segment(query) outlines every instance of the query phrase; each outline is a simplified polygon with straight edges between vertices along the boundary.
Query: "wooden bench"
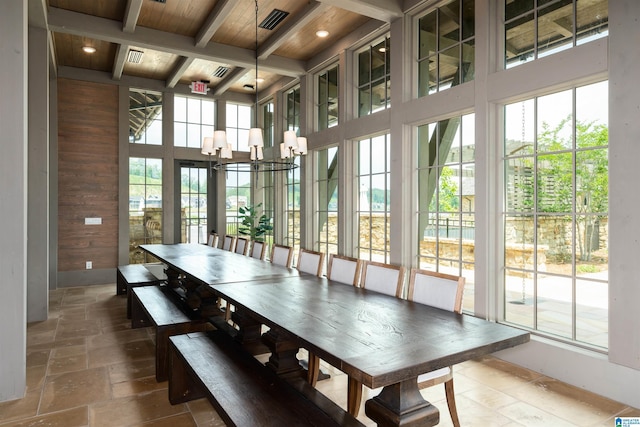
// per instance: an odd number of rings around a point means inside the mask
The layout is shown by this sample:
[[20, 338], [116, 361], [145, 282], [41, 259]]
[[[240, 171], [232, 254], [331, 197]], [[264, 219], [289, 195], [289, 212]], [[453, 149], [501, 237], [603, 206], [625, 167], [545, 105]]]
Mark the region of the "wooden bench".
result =
[[128, 265], [119, 266], [117, 270], [116, 295], [127, 295], [127, 318], [131, 319], [131, 288], [141, 286], [156, 285], [161, 281], [147, 269], [144, 264], [130, 264]]
[[132, 328], [155, 326], [156, 330], [156, 381], [165, 381], [168, 377], [168, 353], [169, 337], [173, 335], [206, 330], [211, 328], [210, 324], [201, 319], [191, 319], [178, 308], [159, 286], [142, 286], [131, 289], [132, 297]]
[[228, 426], [271, 426], [275, 427], [288, 426], [334, 426], [365, 427], [359, 421], [307, 383], [303, 378], [297, 375], [284, 378], [279, 376], [248, 353], [226, 333], [218, 330], [210, 332], [175, 336], [170, 338], [170, 352], [171, 364], [169, 382], [169, 399], [172, 404], [177, 404], [206, 396]]

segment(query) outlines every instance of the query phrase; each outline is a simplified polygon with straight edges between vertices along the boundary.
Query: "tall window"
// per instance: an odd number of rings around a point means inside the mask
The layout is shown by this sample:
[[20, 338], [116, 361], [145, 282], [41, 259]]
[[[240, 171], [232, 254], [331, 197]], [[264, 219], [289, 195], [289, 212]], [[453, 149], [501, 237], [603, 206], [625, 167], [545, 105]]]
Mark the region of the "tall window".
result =
[[338, 67], [337, 65], [325, 71], [317, 76], [317, 98], [318, 130], [322, 130], [338, 125], [338, 110], [339, 106], [338, 99]]
[[428, 13], [418, 20], [418, 97], [441, 91], [474, 79], [475, 47], [475, 0], [455, 0]]
[[129, 95], [129, 142], [136, 144], [162, 145], [162, 94], [139, 90], [130, 90]]
[[418, 264], [420, 268], [465, 277], [466, 281], [463, 303], [463, 309], [473, 312], [475, 233], [475, 155], [474, 114], [461, 116], [418, 127], [417, 164], [418, 188]]
[[129, 239], [130, 243], [129, 262], [133, 264], [146, 262], [145, 252], [140, 249], [139, 244], [162, 243], [163, 210], [162, 205], [162, 160], [147, 158], [129, 158]]
[[333, 147], [323, 150], [319, 150], [316, 155], [317, 161], [317, 169], [318, 175], [316, 181], [316, 186], [318, 194], [316, 218], [317, 222], [317, 249], [328, 254], [337, 254], [338, 236], [338, 217], [337, 213], [338, 193], [338, 147]]
[[576, 46], [608, 35], [608, 0], [581, 1], [575, 0], [505, 0], [505, 22], [504, 49], [505, 64], [508, 68]]
[[208, 168], [183, 165], [180, 172], [181, 178], [181, 242], [186, 243], [206, 243], [209, 232], [207, 221], [207, 186]]
[[215, 115], [215, 102], [211, 100], [179, 96], [175, 96], [174, 101], [174, 145], [180, 147], [201, 148], [204, 136], [213, 136]]
[[227, 141], [232, 147], [233, 151], [249, 151], [248, 142], [249, 129], [252, 127], [251, 123], [252, 115], [251, 106], [231, 103], [226, 103], [226, 129]]
[[359, 239], [357, 250], [359, 258], [381, 262], [390, 262], [390, 169], [389, 152], [390, 144], [388, 134], [358, 141], [358, 168], [357, 179], [358, 183], [357, 206], [358, 229]]
[[231, 235], [238, 235], [238, 208], [248, 206], [251, 202], [251, 177], [249, 165], [244, 165], [238, 164], [237, 167], [232, 168], [226, 172], [226, 229], [225, 233]]
[[264, 134], [264, 143], [265, 147], [274, 147], [274, 101], [269, 101], [262, 105], [262, 115]]
[[[297, 253], [300, 247], [300, 210], [301, 204], [300, 197], [301, 193], [300, 172], [300, 167], [287, 171], [286, 184], [286, 198], [285, 223], [287, 228], [284, 237], [284, 244], [293, 247], [296, 255], [293, 260], [297, 260]], [[299, 166], [300, 164], [300, 156], [296, 156], [293, 161]]]
[[[275, 172], [265, 173], [260, 173], [259, 181], [262, 185], [263, 197], [262, 212], [266, 217], [271, 219], [271, 225], [273, 226], [275, 215], [275, 187], [274, 182], [275, 176]], [[272, 246], [274, 242], [274, 233], [273, 229], [266, 232], [264, 236], [264, 240], [268, 245], [269, 250]], [[271, 257], [268, 249], [267, 253], [267, 257]]]
[[384, 39], [366, 47], [358, 53], [358, 116], [362, 117], [390, 107], [391, 90], [390, 85], [390, 41], [389, 37], [385, 37]]
[[608, 82], [602, 82], [512, 104], [505, 106], [505, 164], [506, 211], [504, 215], [505, 250], [504, 315], [506, 321], [532, 329], [542, 334], [607, 349], [608, 336]]

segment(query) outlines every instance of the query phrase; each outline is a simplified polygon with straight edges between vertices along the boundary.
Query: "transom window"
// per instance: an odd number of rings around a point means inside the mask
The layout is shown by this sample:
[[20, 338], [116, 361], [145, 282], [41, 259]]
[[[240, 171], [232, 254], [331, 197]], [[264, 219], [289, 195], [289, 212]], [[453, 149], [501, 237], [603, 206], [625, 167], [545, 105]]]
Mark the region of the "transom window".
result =
[[389, 36], [366, 47], [358, 53], [358, 116], [362, 117], [390, 107], [390, 98], [391, 94], [390, 81], [390, 41]]
[[474, 79], [475, 49], [475, 0], [454, 0], [430, 12], [418, 20], [418, 96], [424, 96], [428, 94], [435, 93]]
[[338, 109], [339, 105], [338, 100], [338, 67], [337, 65], [317, 75], [317, 112], [318, 116], [317, 120], [318, 126], [318, 130], [326, 129], [338, 125]]
[[162, 94], [141, 90], [132, 89], [129, 93], [129, 142], [133, 144], [162, 145], [162, 106], [163, 102]]
[[231, 103], [226, 103], [226, 131], [227, 141], [231, 146], [234, 151], [249, 151], [248, 142], [249, 129], [251, 128], [252, 108], [251, 106]]
[[546, 56], [608, 35], [608, 0], [579, 1], [575, 0], [505, 0], [505, 20], [504, 53], [506, 67], [510, 68], [532, 60]]
[[174, 101], [174, 145], [178, 147], [201, 148], [204, 137], [209, 136], [213, 136], [215, 117], [215, 102], [211, 100], [179, 96], [175, 96]]
[[533, 330], [541, 334], [606, 350], [608, 343], [608, 82], [602, 82], [510, 104], [505, 107], [505, 168], [506, 210], [504, 214], [505, 275], [504, 280], [504, 320]]

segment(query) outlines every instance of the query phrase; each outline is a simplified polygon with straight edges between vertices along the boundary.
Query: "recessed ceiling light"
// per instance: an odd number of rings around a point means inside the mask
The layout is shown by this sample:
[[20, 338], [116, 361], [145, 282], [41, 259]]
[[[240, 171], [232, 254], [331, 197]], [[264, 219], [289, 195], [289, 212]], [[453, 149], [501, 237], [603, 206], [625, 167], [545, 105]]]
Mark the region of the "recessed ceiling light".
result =
[[91, 46], [83, 46], [82, 49], [85, 53], [92, 53], [96, 52], [96, 48]]
[[324, 38], [328, 36], [329, 34], [329, 32], [325, 30], [320, 30], [316, 32], [316, 36], [322, 38]]
[[257, 78], [254, 80], [258, 83], [263, 83], [264, 81], [264, 79], [262, 78]]

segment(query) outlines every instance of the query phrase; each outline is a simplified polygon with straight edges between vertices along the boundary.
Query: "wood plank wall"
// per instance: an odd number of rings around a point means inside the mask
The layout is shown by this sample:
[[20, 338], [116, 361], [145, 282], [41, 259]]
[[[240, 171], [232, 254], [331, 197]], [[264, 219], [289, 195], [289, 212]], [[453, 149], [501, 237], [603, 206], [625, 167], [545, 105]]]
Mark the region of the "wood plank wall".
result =
[[[58, 271], [85, 270], [85, 261], [92, 261], [94, 269], [117, 267], [118, 256], [118, 86], [106, 85], [58, 78], [58, 149], [58, 183], [59, 187], [58, 206]], [[85, 218], [102, 218], [102, 225], [85, 225]]]

